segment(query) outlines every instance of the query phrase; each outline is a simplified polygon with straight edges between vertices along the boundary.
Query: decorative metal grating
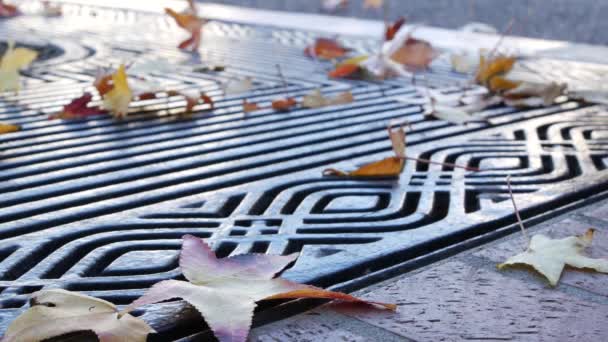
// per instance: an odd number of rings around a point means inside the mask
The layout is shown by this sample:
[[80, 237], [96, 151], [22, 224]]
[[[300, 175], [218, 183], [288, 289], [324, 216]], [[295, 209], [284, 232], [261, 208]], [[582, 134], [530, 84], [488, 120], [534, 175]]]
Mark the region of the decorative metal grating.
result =
[[[0, 137], [0, 331], [24, 308], [28, 294], [46, 286], [81, 291], [121, 304], [128, 303], [157, 281], [180, 276], [176, 262], [182, 235], [190, 233], [210, 240], [220, 255], [251, 252], [281, 254], [301, 252], [302, 256], [285, 277], [328, 287], [512, 223], [513, 216], [503, 179], [512, 174], [514, 188], [523, 211], [530, 216], [582, 198], [608, 188], [608, 112], [603, 108], [568, 101], [549, 108], [522, 110], [497, 106], [482, 113], [483, 121], [462, 126], [426, 119], [418, 106], [404, 105], [398, 98], [416, 95], [416, 86], [428, 85], [447, 93], [459, 93], [466, 78], [452, 72], [442, 60], [415, 80], [394, 80], [376, 84], [359, 81], [336, 81], [324, 77], [329, 65], [303, 58], [302, 50], [317, 34], [212, 21], [206, 28], [203, 47], [198, 57], [183, 53], [173, 47], [180, 32], [165, 16], [74, 4], [64, 6], [64, 17], [51, 19], [29, 16], [0, 22], [2, 36], [42, 51], [41, 58], [25, 76], [26, 86], [19, 94], [0, 94], [0, 120], [23, 125], [23, 131]], [[89, 87], [99, 67], [143, 59], [164, 59], [176, 64], [174, 73], [152, 75], [160, 82], [177, 89], [202, 89], [216, 100], [216, 110], [202, 109], [189, 117], [176, 115], [183, 102], [161, 100], [140, 101], [132, 116], [119, 122], [106, 116], [77, 121], [51, 121], [46, 118]], [[482, 168], [479, 174], [449, 167], [408, 162], [400, 179], [351, 180], [320, 176], [326, 167], [350, 168], [391, 154], [385, 127], [391, 119], [405, 119], [412, 125], [408, 135], [408, 156]], [[261, 111], [244, 115], [240, 106], [243, 97], [260, 103], [283, 95], [285, 90], [274, 66], [282, 64], [291, 96], [301, 96], [318, 87], [328, 94], [352, 90], [356, 103], [319, 109], [298, 109], [288, 113]], [[244, 76], [255, 77], [255, 91], [241, 96], [223, 96], [221, 83]], [[343, 42], [361, 53], [375, 48], [378, 41], [346, 36]], [[555, 78], [578, 77], [571, 67], [546, 64]], [[225, 71], [201, 72], [201, 67], [224, 64]], [[186, 333], [167, 332], [173, 339]]]

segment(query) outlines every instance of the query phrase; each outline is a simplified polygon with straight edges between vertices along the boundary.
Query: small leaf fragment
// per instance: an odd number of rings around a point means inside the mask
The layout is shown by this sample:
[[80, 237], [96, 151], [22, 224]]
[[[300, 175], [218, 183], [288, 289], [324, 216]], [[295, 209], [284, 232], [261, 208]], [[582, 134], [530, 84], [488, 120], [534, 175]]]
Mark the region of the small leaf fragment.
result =
[[509, 105], [518, 107], [522, 106], [524, 107], [547, 106], [553, 105], [558, 97], [564, 95], [567, 87], [566, 84], [559, 84], [555, 82], [552, 82], [545, 84], [526, 82], [521, 82], [518, 86], [509, 90], [504, 93], [505, 102]]
[[324, 176], [358, 177], [395, 177], [401, 174], [405, 163], [403, 159], [395, 157], [389, 157], [382, 160], [364, 165], [358, 169], [350, 172], [345, 172], [335, 169], [330, 168], [323, 171]]
[[190, 37], [182, 42], [177, 46], [181, 49], [189, 49], [195, 52], [199, 48], [202, 36], [202, 29], [206, 22], [203, 19], [199, 18], [193, 7], [189, 12], [179, 13], [169, 8], [165, 8], [165, 13], [172, 17], [174, 19], [178, 26], [190, 33]]
[[[475, 78], [478, 84], [485, 86], [491, 91], [495, 92], [491, 83], [492, 79], [498, 76], [502, 76], [512, 70], [516, 61], [516, 57], [504, 56], [501, 55], [488, 59], [481, 54], [478, 70]], [[494, 86], [503, 85], [503, 82], [498, 81]], [[515, 88], [518, 84], [510, 84], [511, 88]], [[504, 86], [495, 91], [505, 90]]]
[[310, 46], [306, 47], [305, 51], [305, 55], [309, 57], [324, 59], [334, 59], [342, 57], [347, 54], [350, 50], [343, 47], [340, 43], [333, 39], [325, 38], [316, 38], [315, 43]]
[[243, 111], [244, 113], [248, 113], [259, 110], [261, 109], [258, 104], [249, 102], [245, 99], [243, 101]]
[[293, 98], [289, 97], [283, 99], [279, 99], [272, 101], [271, 106], [274, 110], [279, 111], [289, 111], [294, 107], [297, 105], [297, 101]]
[[527, 249], [523, 252], [510, 258], [498, 266], [499, 269], [519, 264], [529, 266], [533, 268], [547, 279], [552, 286], [556, 286], [566, 265], [576, 268], [583, 269], [589, 269], [604, 273], [608, 273], [608, 259], [594, 259], [581, 254], [585, 248], [590, 247], [594, 234], [594, 229], [590, 229], [580, 236], [572, 236], [561, 239], [552, 239], [541, 234], [533, 236]]
[[322, 95], [321, 91], [317, 88], [307, 95], [303, 97], [301, 104], [302, 107], [307, 108], [319, 108], [334, 105], [346, 104], [350, 103], [354, 101], [354, 97], [350, 91], [343, 92], [333, 97], [329, 98]]
[[394, 38], [396, 34], [406, 22], [406, 18], [405, 17], [401, 17], [393, 23], [388, 25], [387, 25], [385, 33], [385, 41], [390, 41]]
[[0, 134], [4, 134], [9, 133], [16, 132], [21, 130], [21, 127], [17, 125], [2, 123], [0, 123]]
[[49, 116], [49, 119], [78, 119], [93, 115], [103, 114], [105, 111], [98, 107], [88, 107], [88, 105], [91, 101], [93, 97], [91, 93], [85, 92], [83, 95], [73, 100], [68, 104], [64, 106], [63, 110], [59, 113]]
[[100, 299], [76, 293], [58, 289], [35, 292], [31, 297], [31, 307], [13, 321], [7, 329], [1, 342], [37, 342], [74, 332], [87, 331], [93, 331], [101, 342], [119, 342], [123, 341], [136, 342], [145, 342], [148, 334], [156, 332], [142, 320], [127, 314], [119, 316], [117, 308], [111, 303]]

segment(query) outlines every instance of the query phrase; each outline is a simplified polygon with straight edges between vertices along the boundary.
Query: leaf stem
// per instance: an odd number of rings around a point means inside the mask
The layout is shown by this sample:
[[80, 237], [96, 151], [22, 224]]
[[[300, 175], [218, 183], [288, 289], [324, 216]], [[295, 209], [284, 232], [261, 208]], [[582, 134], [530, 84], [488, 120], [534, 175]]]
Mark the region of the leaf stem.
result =
[[522, 220], [516, 203], [514, 197], [512, 189], [511, 181], [511, 177], [509, 174], [506, 179], [507, 181], [507, 185], [510, 196], [515, 213], [518, 223], [521, 229], [523, 235], [527, 243], [525, 247], [526, 251], [529, 247], [530, 243], [530, 239], [528, 235], [525, 227]]

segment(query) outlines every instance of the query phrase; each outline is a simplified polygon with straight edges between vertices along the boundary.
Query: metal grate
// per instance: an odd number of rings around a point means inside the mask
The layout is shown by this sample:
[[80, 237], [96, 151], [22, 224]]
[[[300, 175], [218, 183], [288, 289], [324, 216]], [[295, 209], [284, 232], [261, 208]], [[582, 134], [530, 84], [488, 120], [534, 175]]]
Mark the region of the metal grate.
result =
[[[174, 46], [179, 30], [164, 16], [72, 4], [64, 8], [64, 18], [50, 19], [27, 17], [0, 22], [2, 35], [48, 52], [25, 77], [27, 85], [19, 94], [3, 94], [0, 99], [0, 120], [23, 125], [22, 132], [0, 136], [0, 280], [5, 286], [14, 281], [28, 286], [0, 288], [0, 331], [25, 306], [28, 294], [45, 286], [58, 286], [95, 295], [119, 304], [128, 303], [157, 281], [178, 276], [177, 259], [181, 236], [187, 233], [210, 239], [221, 256], [247, 252], [282, 254], [299, 251], [303, 255], [285, 277], [326, 286], [343, 282], [509, 224], [513, 219], [504, 184], [505, 175], [511, 174], [521, 207], [528, 216], [575, 201], [607, 188], [608, 142], [608, 112], [601, 108], [568, 101], [549, 108], [525, 110], [497, 107], [481, 114], [487, 121], [458, 126], [425, 118], [418, 107], [402, 104], [398, 98], [417, 95], [410, 80], [393, 80], [381, 84], [330, 80], [324, 76], [329, 65], [304, 59], [301, 49], [315, 38], [315, 33], [211, 21], [205, 31], [205, 43], [198, 58], [177, 51]], [[177, 89], [202, 89], [214, 98], [217, 108], [211, 112], [202, 109], [189, 117], [175, 115], [184, 104], [178, 101], [142, 100], [129, 118], [120, 122], [103, 116], [80, 121], [48, 121], [47, 116], [89, 87], [98, 68], [127, 61], [162, 58], [177, 64], [175, 73], [153, 77]], [[384, 127], [392, 119], [406, 119], [411, 123], [407, 154], [437, 161], [480, 167], [485, 171], [473, 174], [458, 169], [408, 162], [400, 179], [351, 180], [321, 177], [321, 171], [329, 166], [348, 168], [391, 154]], [[223, 97], [220, 84], [236, 77], [254, 76], [256, 89], [245, 98], [260, 103], [285, 94], [274, 65], [282, 64], [292, 96], [300, 96], [319, 86], [327, 95], [350, 89], [357, 101], [348, 105], [311, 110], [300, 109], [287, 113], [264, 111], [243, 115], [240, 96]], [[458, 94], [465, 77], [451, 72], [443, 60], [415, 82]], [[379, 42], [348, 36], [343, 41], [361, 53], [374, 48]], [[225, 72], [195, 72], [203, 65], [226, 65]], [[166, 330], [173, 339], [188, 333]]]

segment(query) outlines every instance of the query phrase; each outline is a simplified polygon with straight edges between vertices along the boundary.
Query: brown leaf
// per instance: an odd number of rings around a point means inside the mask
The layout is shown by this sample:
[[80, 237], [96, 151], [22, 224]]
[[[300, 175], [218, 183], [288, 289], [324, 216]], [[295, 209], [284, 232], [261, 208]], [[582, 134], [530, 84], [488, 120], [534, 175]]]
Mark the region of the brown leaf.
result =
[[199, 18], [195, 12], [191, 12], [195, 9], [191, 7], [191, 11], [187, 13], [179, 13], [169, 8], [165, 8], [165, 13], [172, 17], [174, 19], [178, 26], [190, 33], [190, 37], [177, 46], [181, 49], [190, 49], [194, 51], [198, 50], [201, 41], [202, 33], [202, 29], [205, 23], [203, 19]]
[[360, 66], [358, 64], [354, 64], [346, 63], [348, 64], [343, 64], [339, 65], [333, 70], [328, 73], [329, 78], [346, 78], [356, 73], [360, 70]]
[[243, 111], [244, 113], [248, 113], [262, 109], [255, 103], [251, 103], [244, 99], [243, 102]]
[[294, 107], [298, 104], [297, 103], [295, 99], [290, 97], [287, 98], [274, 100], [271, 105], [272, 108], [277, 111], [289, 111]]
[[407, 69], [412, 70], [426, 69], [437, 55], [431, 44], [425, 41], [412, 38], [407, 38], [404, 44], [391, 55], [392, 60], [406, 67]]
[[88, 116], [102, 114], [107, 113], [97, 106], [91, 107], [88, 106], [92, 98], [92, 94], [87, 92], [86, 91], [83, 95], [73, 100], [68, 104], [63, 107], [63, 110], [59, 113], [49, 116], [49, 119], [80, 119]]
[[398, 20], [391, 24], [387, 25], [385, 33], [385, 41], [390, 41], [394, 38], [396, 34], [406, 22], [406, 18], [401, 16]]
[[402, 171], [405, 163], [403, 159], [396, 157], [389, 157], [382, 160], [364, 165], [358, 169], [350, 172], [345, 172], [331, 168], [323, 171], [323, 175], [328, 176], [357, 177], [397, 177]]
[[389, 126], [388, 130], [388, 134], [391, 141], [395, 156], [391, 157], [364, 165], [358, 169], [350, 172], [345, 172], [331, 168], [323, 171], [323, 175], [330, 176], [353, 177], [398, 177], [401, 173], [405, 164], [406, 136], [404, 129], [401, 127], [392, 130]]
[[342, 57], [349, 52], [349, 50], [340, 45], [337, 41], [333, 39], [323, 38], [317, 38], [314, 44], [305, 48], [305, 55], [311, 57], [323, 59], [334, 59]]

